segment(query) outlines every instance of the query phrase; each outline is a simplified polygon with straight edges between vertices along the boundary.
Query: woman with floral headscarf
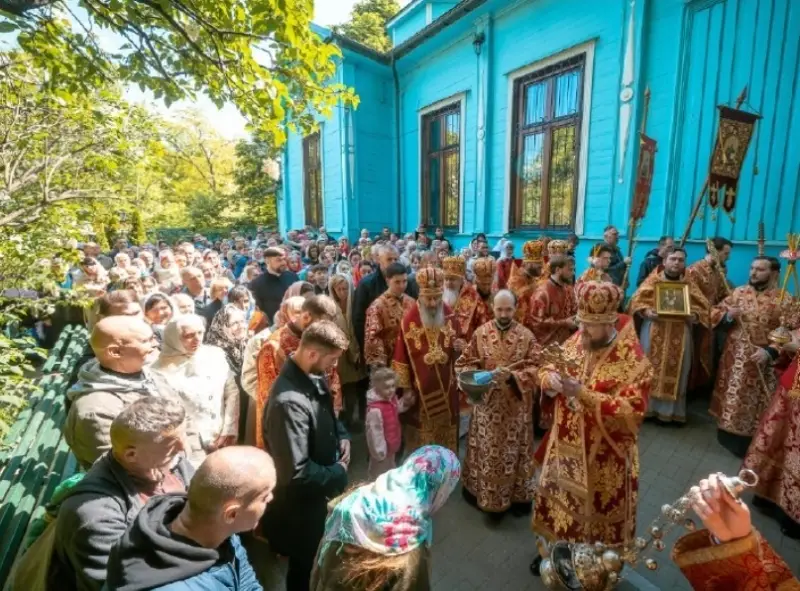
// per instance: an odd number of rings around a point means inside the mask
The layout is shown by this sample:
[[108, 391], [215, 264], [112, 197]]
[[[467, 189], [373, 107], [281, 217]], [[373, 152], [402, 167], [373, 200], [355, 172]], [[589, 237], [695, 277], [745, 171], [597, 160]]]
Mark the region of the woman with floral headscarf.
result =
[[417, 450], [399, 467], [383, 474], [375, 482], [355, 489], [332, 502], [311, 580], [311, 591], [425, 591], [431, 589], [431, 572], [432, 516], [446, 501], [458, 483], [461, 471], [459, 460], [452, 451], [439, 446], [427, 446]]
[[239, 425], [238, 432], [240, 436], [244, 436], [246, 429], [248, 398], [244, 393], [241, 384], [241, 377], [244, 354], [244, 348], [246, 344], [248, 333], [248, 329], [244, 311], [233, 304], [227, 304], [216, 313], [210, 324], [205, 340], [208, 345], [214, 345], [223, 350], [230, 370], [234, 376], [239, 393], [240, 404]]

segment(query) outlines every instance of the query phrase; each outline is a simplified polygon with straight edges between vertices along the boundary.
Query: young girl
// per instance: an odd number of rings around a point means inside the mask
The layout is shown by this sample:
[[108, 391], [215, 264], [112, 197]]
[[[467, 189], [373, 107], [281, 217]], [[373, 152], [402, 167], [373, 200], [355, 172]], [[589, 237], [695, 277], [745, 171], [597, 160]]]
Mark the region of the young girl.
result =
[[370, 458], [369, 463], [369, 478], [373, 480], [385, 472], [396, 467], [395, 456], [400, 449], [401, 441], [401, 427], [398, 415], [414, 405], [414, 396], [404, 395], [400, 401], [396, 395], [396, 376], [393, 370], [386, 368], [379, 368], [371, 374], [371, 387], [367, 394], [367, 411], [365, 420], [367, 441]]

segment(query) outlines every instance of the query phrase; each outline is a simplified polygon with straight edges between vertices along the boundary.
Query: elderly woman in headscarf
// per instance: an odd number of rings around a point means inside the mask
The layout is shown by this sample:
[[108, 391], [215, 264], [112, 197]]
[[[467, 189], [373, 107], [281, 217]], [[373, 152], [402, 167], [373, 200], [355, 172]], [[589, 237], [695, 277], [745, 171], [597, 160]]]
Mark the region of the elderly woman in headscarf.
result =
[[347, 275], [337, 274], [331, 277], [328, 286], [329, 295], [337, 305], [339, 309], [336, 319], [336, 323], [349, 339], [349, 349], [339, 359], [337, 367], [341, 382], [344, 406], [344, 423], [351, 430], [355, 424], [356, 417], [363, 419], [366, 412], [365, 388], [361, 382], [366, 376], [365, 369], [359, 365], [360, 356], [358, 342], [355, 337], [352, 318], [353, 295], [354, 291], [351, 279]]
[[311, 242], [307, 247], [305, 253], [305, 257], [303, 263], [310, 266], [315, 265], [319, 263], [320, 249], [317, 243]]
[[432, 586], [430, 550], [433, 538], [432, 515], [443, 506], [458, 483], [461, 470], [459, 460], [452, 451], [439, 446], [425, 446], [413, 452], [401, 466], [383, 474], [375, 482], [361, 486], [332, 501], [311, 579], [311, 591], [428, 591]]
[[[296, 281], [288, 288], [284, 294], [282, 301], [283, 302], [292, 297], [298, 296], [307, 297], [313, 295], [315, 291], [313, 285], [306, 281]], [[272, 327], [273, 331], [285, 324], [287, 320], [279, 309], [274, 318]]]
[[[242, 392], [241, 379], [244, 351], [248, 334], [247, 325], [244, 312], [234, 304], [227, 304], [215, 315], [206, 336], [206, 344], [214, 345], [223, 350], [229, 367], [235, 378], [238, 390]], [[244, 434], [247, 418], [247, 410], [248, 402], [246, 396], [240, 396], [239, 433]]]
[[170, 250], [164, 250], [159, 253], [158, 261], [155, 266], [154, 270], [154, 274], [159, 284], [181, 285], [181, 280], [180, 269], [176, 263], [174, 253]]
[[239, 411], [239, 391], [223, 350], [216, 346], [202, 344], [205, 325], [202, 317], [189, 313], [170, 321], [165, 328], [161, 353], [150, 369], [161, 394], [174, 396], [182, 401], [186, 409], [189, 450], [189, 461], [197, 468], [209, 452], [237, 443]]

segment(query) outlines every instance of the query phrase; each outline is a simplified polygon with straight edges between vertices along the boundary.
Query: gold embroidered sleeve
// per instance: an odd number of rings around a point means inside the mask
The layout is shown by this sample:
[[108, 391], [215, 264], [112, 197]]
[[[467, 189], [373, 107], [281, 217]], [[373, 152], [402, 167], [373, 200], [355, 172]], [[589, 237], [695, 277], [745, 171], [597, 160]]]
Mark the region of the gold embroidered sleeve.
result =
[[384, 367], [388, 365], [387, 354], [382, 336], [383, 329], [378, 306], [373, 303], [367, 310], [366, 314], [364, 344], [364, 355], [365, 363], [369, 366], [379, 366]]
[[643, 420], [647, 405], [647, 400], [651, 384], [653, 371], [652, 366], [647, 359], [643, 358], [639, 361], [640, 367], [631, 383], [625, 385], [617, 392], [613, 394], [602, 393], [586, 387], [582, 388], [579, 394], [579, 399], [589, 413], [593, 415], [598, 424], [607, 436], [636, 434]]
[[729, 307], [736, 307], [735, 293], [728, 296], [717, 305], [712, 308], [710, 314], [710, 326], [715, 327], [722, 322], [725, 318]]
[[392, 361], [392, 368], [397, 376], [397, 387], [403, 389], [412, 388], [412, 381], [410, 371], [410, 365], [396, 361]]
[[455, 362], [455, 370], [456, 374], [466, 371], [470, 371], [482, 369], [484, 365], [479, 352], [478, 339], [479, 341], [479, 334], [475, 333], [471, 338], [468, 345]]

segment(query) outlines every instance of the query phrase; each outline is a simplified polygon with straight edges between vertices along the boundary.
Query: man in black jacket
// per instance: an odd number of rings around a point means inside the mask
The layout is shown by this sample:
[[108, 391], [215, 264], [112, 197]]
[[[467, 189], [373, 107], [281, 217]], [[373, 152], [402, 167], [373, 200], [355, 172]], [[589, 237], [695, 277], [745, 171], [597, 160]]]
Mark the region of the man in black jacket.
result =
[[194, 471], [185, 458], [176, 459], [183, 450], [185, 410], [181, 403], [168, 398], [146, 397], [132, 403], [115, 418], [110, 427], [111, 451], [102, 456], [70, 492], [59, 508], [56, 523], [49, 579], [56, 582], [52, 588], [83, 591], [100, 591], [106, 579], [106, 569], [112, 546], [131, 523], [149, 497], [170, 492], [185, 492]]
[[287, 580], [287, 591], [308, 591], [316, 551], [324, 532], [328, 501], [344, 492], [348, 482], [347, 475], [350, 459], [350, 442], [347, 434], [334, 413], [332, 397], [324, 376], [327, 370], [334, 366], [349, 344], [347, 338], [334, 322], [321, 320], [307, 327], [303, 332], [298, 349], [285, 363], [271, 391], [264, 414], [263, 427], [264, 440], [275, 461], [277, 473], [277, 483], [272, 504], [268, 508], [263, 521], [264, 533], [274, 551], [289, 558]]
[[279, 309], [285, 292], [297, 279], [295, 273], [287, 270], [286, 253], [279, 247], [270, 247], [264, 253], [266, 264], [266, 272], [255, 278], [248, 286], [253, 294], [257, 306], [267, 317], [270, 324]]
[[649, 251], [646, 255], [645, 260], [641, 263], [636, 283], [637, 287], [641, 285], [654, 270], [663, 264], [664, 259], [668, 253], [674, 246], [674, 241], [672, 237], [668, 236], [662, 236], [659, 240], [658, 247]]
[[[360, 282], [355, 293], [353, 307], [353, 326], [360, 350], [363, 355], [366, 317], [367, 310], [371, 303], [388, 290], [388, 283], [384, 274], [390, 265], [398, 261], [398, 251], [393, 245], [381, 245], [379, 249], [379, 269], [365, 277]], [[409, 278], [405, 293], [416, 299], [418, 295], [418, 287], [415, 280]]]

